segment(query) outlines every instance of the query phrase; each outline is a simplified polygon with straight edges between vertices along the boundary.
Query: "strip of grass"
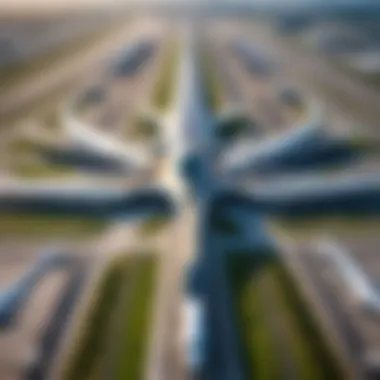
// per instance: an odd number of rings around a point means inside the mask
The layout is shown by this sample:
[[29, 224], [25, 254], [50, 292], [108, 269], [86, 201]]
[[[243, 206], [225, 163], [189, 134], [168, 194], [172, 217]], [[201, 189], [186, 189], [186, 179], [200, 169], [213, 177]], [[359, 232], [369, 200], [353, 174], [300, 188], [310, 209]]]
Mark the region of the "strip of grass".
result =
[[157, 266], [157, 258], [153, 255], [145, 255], [138, 258], [137, 268], [137, 272], [131, 285], [132, 296], [131, 301], [127, 304], [124, 312], [125, 316], [125, 324], [120, 336], [121, 339], [119, 360], [117, 364], [116, 379], [125, 380], [129, 379], [138, 380], [143, 379], [143, 373], [147, 349], [151, 316], [154, 285], [156, 276]]
[[39, 215], [32, 215], [25, 213], [0, 213], [0, 236], [72, 236], [85, 236], [98, 233], [104, 229], [105, 225], [105, 221], [100, 219], [72, 217], [58, 217]]
[[13, 155], [25, 154], [36, 153], [40, 152], [43, 147], [42, 144], [36, 141], [28, 139], [29, 138], [19, 138], [11, 141], [8, 146], [8, 152]]
[[305, 379], [316, 380], [324, 378], [324, 374], [320, 364], [316, 361], [312, 347], [314, 343], [310, 341], [308, 336], [303, 334], [303, 331], [299, 328], [298, 321], [293, 310], [288, 302], [286, 302], [286, 298], [282, 288], [283, 284], [281, 283], [276, 275], [277, 268], [273, 268], [271, 275], [271, 282], [275, 297], [274, 301], [282, 317], [283, 322], [286, 327], [287, 341], [289, 351], [295, 359], [294, 361], [299, 379]]
[[178, 70], [178, 60], [179, 56], [178, 45], [173, 41], [168, 47], [162, 66], [161, 71], [158, 76], [158, 80], [153, 91], [152, 101], [154, 106], [161, 110], [166, 110], [170, 105], [173, 99], [174, 93], [174, 87], [176, 79], [176, 74]]
[[160, 232], [168, 225], [169, 221], [168, 217], [162, 216], [152, 216], [143, 222], [140, 227], [140, 233], [144, 235], [154, 235]]
[[222, 107], [223, 103], [223, 92], [221, 84], [219, 81], [216, 73], [213, 66], [215, 64], [212, 60], [208, 53], [205, 50], [204, 46], [201, 52], [201, 67], [203, 75], [204, 86], [205, 92], [205, 101], [209, 108], [214, 112], [220, 111]]
[[120, 257], [109, 264], [105, 271], [97, 288], [93, 302], [86, 319], [86, 323], [83, 327], [65, 372], [62, 377], [63, 380], [93, 379], [93, 376], [102, 373], [101, 369], [104, 364], [107, 350], [106, 338], [112, 318], [113, 311], [117, 305], [118, 297], [123, 284], [130, 271], [130, 261], [124, 257]]
[[42, 162], [38, 162], [30, 161], [32, 162], [18, 163], [12, 166], [12, 172], [16, 175], [23, 178], [28, 179], [44, 178], [59, 177], [68, 177], [74, 175], [76, 171], [73, 171], [72, 167], [67, 166], [47, 164]]
[[379, 230], [380, 224], [380, 218], [377, 216], [368, 216], [366, 217], [360, 217], [356, 218], [352, 217], [336, 217], [302, 218], [288, 219], [286, 218], [274, 219], [271, 223], [274, 229], [286, 232], [287, 235], [296, 238], [307, 238], [314, 235], [324, 233], [337, 233], [341, 235], [353, 235], [374, 234]]
[[158, 123], [153, 120], [148, 120], [139, 115], [137, 115], [132, 121], [132, 126], [129, 117], [126, 126], [126, 137], [128, 140], [147, 141], [155, 139], [159, 136], [159, 127]]
[[[277, 283], [279, 294], [282, 294], [284, 301], [287, 304], [289, 321], [298, 329], [299, 333], [298, 349], [299, 353], [304, 358], [300, 360], [306, 360], [306, 355], [308, 355], [309, 368], [303, 368], [304, 373], [308, 373], [311, 377], [311, 372], [317, 373], [317, 367], [321, 375], [313, 378], [337, 380], [345, 377], [339, 362], [329, 347], [319, 327], [315, 317], [309, 309], [293, 278], [283, 263], [279, 263], [275, 268], [275, 273], [278, 283]], [[313, 365], [310, 364], [313, 359]]]
[[276, 297], [275, 302], [287, 327], [286, 331], [288, 339], [286, 343], [297, 367], [297, 372], [300, 379], [327, 379], [334, 380], [343, 379], [344, 375], [339, 362], [329, 347], [314, 317], [308, 308], [292, 277], [281, 261], [273, 255], [268, 256], [261, 252], [254, 252], [250, 255], [246, 254], [233, 253], [229, 258], [228, 264], [230, 279], [236, 304], [236, 309], [240, 326], [240, 336], [249, 374], [253, 377], [260, 379], [276, 379], [282, 377], [281, 368], [276, 358], [275, 342], [271, 338], [271, 331], [258, 299], [258, 286], [260, 277], [269, 275], [274, 287]]
[[266, 269], [260, 265], [264, 264], [257, 255], [258, 261], [254, 261], [251, 254], [234, 252], [228, 256], [228, 273], [232, 289], [233, 297], [235, 301], [234, 307], [237, 314], [238, 328], [243, 358], [245, 365], [248, 379], [255, 378], [262, 380], [277, 379], [281, 379], [281, 369], [276, 350], [268, 322], [264, 313], [260, 305], [259, 286], [260, 280], [265, 275]]

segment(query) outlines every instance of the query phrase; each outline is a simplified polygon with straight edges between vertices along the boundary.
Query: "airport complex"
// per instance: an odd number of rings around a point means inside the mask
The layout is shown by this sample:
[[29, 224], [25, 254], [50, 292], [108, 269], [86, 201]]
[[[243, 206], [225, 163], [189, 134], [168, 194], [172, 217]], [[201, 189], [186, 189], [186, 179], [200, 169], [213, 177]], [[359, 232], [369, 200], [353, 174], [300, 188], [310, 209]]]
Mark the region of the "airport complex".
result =
[[[49, 37], [38, 29], [35, 47], [31, 41], [32, 30], [4, 21], [4, 37], [0, 42], [0, 76], [4, 79], [0, 96], [1, 153], [0, 176], [0, 380], [159, 380], [376, 379], [380, 377], [380, 263], [377, 246], [380, 242], [380, 136], [376, 123], [380, 109], [380, 94], [358, 73], [354, 74], [330, 57], [331, 50], [351, 46], [349, 60], [358, 52], [353, 25], [345, 26], [344, 43], [336, 36], [338, 27], [316, 22], [301, 32], [285, 30], [277, 17], [256, 18], [206, 14], [146, 14], [139, 9], [138, 17], [99, 13], [82, 21], [61, 19]], [[12, 40], [23, 54], [13, 55]], [[371, 42], [365, 51], [377, 48]]]

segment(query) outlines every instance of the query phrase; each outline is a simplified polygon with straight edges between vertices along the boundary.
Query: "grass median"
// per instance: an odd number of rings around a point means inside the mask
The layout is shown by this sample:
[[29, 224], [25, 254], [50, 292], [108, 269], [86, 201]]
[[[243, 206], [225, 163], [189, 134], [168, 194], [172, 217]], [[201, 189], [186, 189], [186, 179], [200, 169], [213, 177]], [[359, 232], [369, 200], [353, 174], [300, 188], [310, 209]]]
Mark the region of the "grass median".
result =
[[158, 139], [160, 132], [159, 123], [152, 119], [145, 118], [141, 115], [135, 115], [131, 121], [129, 117], [126, 124], [126, 131], [125, 136], [128, 141], [150, 142]]
[[105, 228], [106, 224], [105, 220], [79, 217], [57, 217], [45, 215], [34, 215], [26, 213], [16, 212], [0, 213], [0, 237], [22, 237], [28, 236], [41, 237], [63, 237], [83, 237], [94, 234], [94, 235], [99, 233]]
[[301, 379], [329, 379], [334, 380], [343, 379], [344, 375], [339, 362], [331, 350], [322, 333], [319, 325], [311, 311], [308, 307], [295, 281], [283, 263], [279, 263], [273, 269], [272, 277], [276, 291], [277, 301], [281, 315], [284, 317], [290, 336], [290, 348], [293, 352], [297, 365], [297, 370]]
[[46, 163], [42, 161], [35, 161], [31, 160], [31, 161], [20, 162], [12, 165], [12, 173], [15, 175], [24, 179], [32, 179], [55, 178], [64, 178], [73, 176], [77, 175], [73, 167], [61, 165], [57, 165]]
[[228, 267], [228, 274], [234, 299], [234, 306], [237, 316], [239, 338], [244, 362], [246, 370], [247, 378], [268, 379], [280, 378], [281, 371], [279, 359], [277, 356], [275, 346], [269, 326], [260, 304], [260, 277], [265, 276], [265, 271], [262, 271], [260, 275], [253, 275], [254, 269], [260, 266], [260, 262], [251, 259], [248, 253], [233, 252], [229, 255], [227, 263]]
[[201, 67], [204, 85], [205, 96], [204, 94], [205, 101], [208, 106], [213, 112], [217, 112], [221, 110], [223, 103], [223, 93], [222, 86], [220, 82], [217, 74], [213, 66], [215, 63], [210, 56], [206, 50], [205, 45], [201, 49]]
[[126, 305], [123, 312], [124, 322], [120, 334], [120, 350], [116, 364], [116, 373], [115, 380], [124, 380], [128, 379], [139, 380], [143, 380], [144, 376], [145, 363], [151, 322], [153, 293], [157, 267], [157, 258], [153, 255], [145, 255], [140, 258], [136, 269], [137, 273], [131, 285], [130, 301]]
[[20, 137], [20, 138], [13, 139], [8, 145], [7, 149], [8, 153], [12, 155], [13, 156], [17, 156], [23, 154], [31, 154], [40, 153], [43, 148], [43, 143], [27, 138]]
[[[263, 252], [252, 252], [244, 253], [234, 252], [229, 255], [227, 263], [228, 273], [235, 301], [234, 305], [238, 319], [242, 351], [245, 359], [248, 375], [253, 378], [262, 379], [287, 378], [286, 368], [281, 365], [281, 347], [286, 349], [286, 354], [291, 358], [297, 378], [304, 379], [327, 379], [336, 380], [344, 378], [342, 368], [323, 335], [313, 314], [309, 309], [294, 280], [282, 262], [273, 253]], [[282, 331], [285, 338], [280, 345], [270, 318], [264, 305], [268, 301], [274, 306], [282, 321]], [[266, 278], [266, 285], [271, 284], [273, 297], [269, 300], [265, 298], [269, 293], [264, 288], [260, 288], [260, 280]]]
[[[138, 252], [133, 252], [133, 254], [119, 257], [111, 262], [105, 270], [94, 294], [94, 298], [82, 325], [77, 340], [62, 377], [63, 380], [75, 380], [84, 379], [88, 380], [99, 379], [110, 369], [114, 374], [114, 380], [131, 379], [136, 380], [143, 379], [143, 373], [150, 326], [152, 302], [157, 263], [155, 255]], [[117, 315], [117, 320], [122, 322], [115, 331], [115, 312]], [[110, 344], [116, 349], [111, 349]]]
[[166, 216], [152, 216], [144, 221], [141, 225], [140, 228], [140, 233], [144, 236], [150, 236], [155, 235], [163, 231], [169, 225], [170, 221], [168, 217]]
[[153, 91], [152, 102], [155, 107], [160, 110], [166, 110], [170, 105], [173, 99], [174, 93], [174, 87], [176, 79], [176, 75], [178, 68], [179, 52], [179, 48], [177, 43], [174, 41], [169, 44], [169, 45], [165, 54], [155, 87]]
[[130, 262], [123, 257], [112, 261], [105, 270], [94, 294], [94, 298], [86, 316], [81, 330], [73, 348], [72, 355], [64, 372], [62, 378], [64, 380], [95, 379], [100, 378], [99, 374], [106, 363], [106, 354], [107, 350], [106, 339], [112, 318], [113, 313], [116, 308], [121, 288], [130, 271]]

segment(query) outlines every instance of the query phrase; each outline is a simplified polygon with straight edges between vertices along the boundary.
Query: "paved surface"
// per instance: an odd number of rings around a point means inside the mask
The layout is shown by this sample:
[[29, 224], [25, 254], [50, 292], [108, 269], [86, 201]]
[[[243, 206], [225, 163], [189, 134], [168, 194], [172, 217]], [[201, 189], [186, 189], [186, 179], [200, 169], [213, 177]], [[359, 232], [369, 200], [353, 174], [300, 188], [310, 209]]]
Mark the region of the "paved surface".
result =
[[66, 284], [56, 304], [55, 309], [42, 334], [38, 349], [39, 356], [34, 364], [26, 372], [25, 376], [26, 380], [49, 380], [49, 372], [59, 348], [60, 341], [68, 326], [72, 312], [80, 295], [80, 292], [86, 280], [88, 265], [84, 260], [78, 262], [74, 264]]
[[223, 63], [219, 67], [221, 81], [225, 83], [225, 88], [232, 103], [240, 104], [249, 114], [253, 121], [257, 123], [257, 127], [260, 132], [265, 134], [285, 129], [297, 121], [297, 115], [282, 104], [278, 97], [280, 89], [284, 86], [285, 80], [278, 73], [265, 77], [251, 75], [245, 70], [242, 58], [233, 53], [229, 43], [229, 39], [222, 36], [218, 37], [215, 30], [212, 39], [216, 41], [214, 51], [214, 61]]
[[[296, 84], [307, 91], [315, 94], [328, 104], [328, 107], [331, 111], [330, 118], [343, 129], [355, 129], [358, 124], [362, 126], [360, 130], [362, 133], [366, 132], [373, 136], [378, 137], [375, 120], [379, 119], [380, 96], [378, 92], [351, 78], [346, 74], [333, 68], [318, 54], [306, 53], [294, 48], [283, 39], [276, 35], [266, 26], [258, 24], [244, 27], [235, 27], [235, 33], [262, 47], [272, 55], [281, 64], [283, 73]], [[347, 98], [352, 106], [351, 108], [339, 100], [343, 97]], [[366, 122], [363, 128], [363, 121]]]
[[158, 26], [150, 20], [126, 26], [111, 36], [106, 38], [88, 50], [81, 53], [74, 59], [70, 57], [61, 63], [59, 67], [53, 67], [44, 71], [43, 81], [40, 73], [26, 83], [23, 83], [14, 88], [5, 95], [0, 96], [0, 115], [2, 116], [26, 105], [30, 102], [63, 83], [75, 80], [81, 80], [85, 77], [87, 77], [89, 72], [93, 75], [97, 75], [96, 67], [99, 63], [104, 62], [105, 55], [115, 52], [118, 49], [127, 41], [134, 37], [156, 32]]
[[[63, 286], [66, 280], [64, 273], [53, 273], [42, 280], [40, 284], [35, 288], [25, 307], [17, 319], [15, 327], [9, 330], [0, 332], [0, 378], [6, 380], [15, 380], [22, 379], [25, 371], [29, 365], [33, 364], [37, 358], [38, 352], [37, 348], [39, 339], [44, 330], [48, 320], [54, 311], [56, 297], [58, 297]], [[1, 265], [4, 270], [8, 269], [8, 275], [12, 274], [12, 266], [9, 261], [6, 265]], [[26, 269], [28, 266], [28, 261], [23, 258], [19, 265], [22, 265]], [[17, 271], [11, 275], [16, 276], [11, 280], [15, 281], [21, 273]], [[5, 256], [4, 250], [1, 255]]]
[[276, 235], [285, 259], [297, 280], [303, 284], [303, 292], [308, 298], [313, 311], [321, 324], [322, 331], [342, 360], [348, 370], [346, 374], [351, 379], [364, 379], [365, 370], [361, 360], [364, 349], [364, 342], [359, 330], [348, 310], [339, 292], [339, 284], [333, 285], [328, 281], [336, 276], [331, 272], [332, 267], [322, 260], [320, 255], [316, 254], [311, 245], [310, 237], [304, 241], [298, 242], [282, 234]]
[[173, 224], [163, 233], [160, 244], [161, 263], [157, 291], [157, 296], [152, 329], [152, 337], [148, 357], [145, 380], [185, 380], [187, 376], [185, 368], [185, 353], [180, 341], [180, 333], [182, 326], [181, 314], [184, 290], [185, 267], [193, 253], [194, 237], [194, 215], [191, 209], [186, 208], [181, 210], [180, 214]]
[[[194, 244], [198, 237], [193, 205], [187, 205], [179, 211], [178, 219], [154, 239], [155, 249], [160, 251], [161, 260], [152, 330], [152, 338], [148, 354], [145, 380], [186, 380], [186, 354], [180, 340], [182, 302], [184, 291], [182, 280], [186, 265], [195, 251]], [[201, 240], [201, 248], [206, 250], [205, 254], [210, 275], [210, 301], [211, 309], [209, 324], [212, 336], [210, 351], [216, 361], [209, 363], [217, 377], [235, 380], [239, 378], [239, 366], [238, 349], [229, 299], [228, 285], [223, 266], [217, 255], [224, 250], [226, 246], [212, 246], [215, 242]], [[301, 247], [299, 254], [299, 264], [317, 293], [318, 303], [326, 310], [339, 338], [347, 348], [346, 352], [359, 379], [363, 370], [360, 360], [363, 344], [361, 336], [338, 295], [333, 291], [322, 274], [325, 268], [307, 248]], [[74, 301], [84, 280], [84, 268], [80, 267], [67, 284], [54, 312], [49, 310], [46, 328], [43, 335], [32, 336], [33, 346], [39, 337], [39, 358], [28, 374], [30, 380], [46, 378], [52, 358], [57, 361], [69, 346], [65, 335], [70, 335], [65, 326], [68, 316], [63, 310], [74, 305]], [[221, 51], [219, 56], [230, 63], [221, 69], [232, 74], [227, 81], [231, 99], [253, 106], [253, 112], [262, 122], [264, 133], [275, 130], [278, 121], [281, 125], [283, 120], [272, 120], [272, 112], [261, 107], [259, 99], [262, 94], [271, 95], [271, 86], [266, 83], [250, 82], [234, 60]], [[130, 246], [138, 245], [136, 232], [121, 221], [111, 226], [101, 237], [83, 243], [82, 251], [86, 249], [94, 253], [96, 264], [91, 270], [100, 270], [109, 257]], [[176, 162], [169, 162], [163, 174], [174, 189], [179, 181], [175, 166]], [[138, 82], [124, 88], [115, 85], [114, 101], [119, 102], [125, 90], [131, 91]], [[77, 185], [87, 191], [90, 186], [98, 189], [102, 184], [96, 182], [84, 181]], [[26, 365], [13, 364], [14, 357], [8, 362], [17, 367], [17, 376], [22, 372], [20, 368]], [[169, 160], [176, 160], [182, 156], [168, 152]], [[106, 112], [113, 116], [116, 110], [108, 104]], [[47, 188], [45, 184], [35, 188], [36, 193]], [[66, 190], [71, 191], [73, 183], [66, 183]], [[23, 335], [16, 343], [21, 346], [25, 339]], [[174, 128], [179, 126], [169, 122], [166, 128]], [[195, 139], [189, 149], [193, 149], [199, 141]], [[8, 192], [20, 187], [8, 185]], [[277, 321], [273, 322], [279, 330], [284, 331]], [[80, 318], [80, 314], [74, 313], [73, 320]], [[185, 114], [187, 122], [195, 121]], [[287, 371], [290, 378], [292, 370], [289, 366]], [[87, 299], [85, 295], [82, 299], [85, 304]], [[236, 88], [232, 77], [236, 77]], [[25, 334], [29, 340], [29, 329]], [[176, 153], [178, 146], [172, 146]], [[103, 126], [114, 123], [105, 122]], [[180, 135], [172, 132], [176, 138]], [[224, 366], [228, 361], [231, 366]], [[188, 103], [181, 104], [186, 108]], [[102, 119], [104, 115], [96, 115]], [[179, 186], [179, 192], [184, 190]], [[89, 281], [88, 286], [94, 285]], [[106, 182], [105, 187], [111, 184]], [[17, 377], [8, 377], [13, 380]], [[10, 373], [14, 373], [13, 367]]]

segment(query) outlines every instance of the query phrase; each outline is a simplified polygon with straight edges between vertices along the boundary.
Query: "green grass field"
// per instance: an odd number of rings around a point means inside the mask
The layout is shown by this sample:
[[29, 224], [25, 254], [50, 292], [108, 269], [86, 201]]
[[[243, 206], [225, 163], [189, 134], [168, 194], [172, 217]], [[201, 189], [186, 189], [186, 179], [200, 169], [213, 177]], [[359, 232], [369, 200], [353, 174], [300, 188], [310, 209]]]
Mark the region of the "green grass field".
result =
[[221, 84], [213, 66], [215, 64], [208, 53], [205, 51], [204, 47], [201, 52], [201, 67], [203, 75], [203, 80], [205, 84], [205, 100], [210, 109], [215, 112], [219, 111], [222, 107], [223, 103], [223, 92]]
[[107, 336], [112, 319], [112, 315], [117, 305], [121, 288], [126, 277], [129, 275], [131, 262], [124, 257], [120, 257], [110, 263], [105, 270], [94, 294], [94, 298], [89, 309], [77, 338], [70, 357], [62, 377], [63, 380], [77, 380], [81, 379], [92, 380], [101, 378], [102, 371], [106, 363], [107, 341]]
[[314, 316], [310, 311], [294, 280], [284, 265], [272, 252], [251, 252], [245, 253], [233, 252], [228, 256], [227, 267], [235, 302], [235, 309], [239, 325], [240, 339], [249, 378], [265, 379], [276, 379], [287, 378], [286, 368], [281, 367], [281, 352], [270, 317], [267, 313], [264, 303], [268, 294], [272, 295], [270, 301], [280, 315], [285, 341], [281, 340], [281, 346], [285, 345], [285, 354], [292, 359], [293, 369], [299, 379], [343, 379], [343, 373], [339, 363], [324, 338]]
[[249, 253], [235, 252], [228, 257], [227, 268], [235, 303], [234, 305], [237, 315], [239, 338], [242, 349], [242, 353], [248, 379], [255, 378], [262, 380], [271, 379], [280, 379], [281, 371], [279, 359], [276, 352], [274, 340], [266, 319], [260, 304], [260, 283], [266, 275], [266, 269], [260, 268], [261, 272], [254, 275], [254, 270], [259, 268], [262, 264], [259, 256], [252, 259]]
[[120, 337], [120, 351], [116, 365], [116, 380], [124, 380], [128, 379], [143, 380], [143, 375], [145, 364], [152, 313], [152, 305], [157, 267], [157, 258], [152, 255], [139, 258], [136, 269], [137, 273], [131, 285], [131, 295], [130, 302], [126, 304], [123, 313], [125, 322]]
[[[157, 260], [154, 254], [146, 254], [142, 252], [135, 252], [131, 255], [123, 255], [112, 261], [105, 270], [94, 294], [94, 298], [78, 334], [76, 342], [62, 377], [63, 380], [75, 380], [84, 379], [89, 380], [102, 379], [106, 369], [112, 368], [116, 379], [125, 380], [125, 379], [142, 380], [148, 341], [157, 266]], [[120, 326], [115, 324], [117, 315], [117, 323], [121, 322]]]
[[167, 227], [170, 222], [171, 221], [167, 218], [169, 217], [161, 216], [153, 216], [149, 218], [145, 220], [144, 220], [140, 227], [140, 233], [144, 236], [148, 236], [155, 235], [162, 231]]
[[35, 162], [33, 161], [29, 162], [25, 161], [25, 162], [12, 165], [12, 173], [15, 175], [25, 179], [36, 179], [58, 177], [58, 178], [74, 176], [76, 171], [72, 167], [68, 166], [56, 165], [51, 164], [42, 162]]
[[125, 136], [128, 140], [137, 141], [145, 141], [143, 142], [151, 141], [158, 138], [160, 132], [158, 123], [153, 120], [146, 120], [139, 115], [137, 115], [133, 118], [131, 126], [131, 120], [128, 118], [126, 125], [126, 131]]
[[156, 83], [155, 87], [153, 91], [152, 102], [154, 106], [161, 110], [166, 110], [170, 105], [173, 99], [174, 93], [174, 89], [178, 67], [179, 55], [179, 49], [178, 44], [173, 40], [168, 46], [163, 59], [162, 66], [158, 75], [158, 79]]
[[28, 154], [32, 154], [39, 153], [43, 147], [42, 143], [26, 138], [21, 137], [17, 139], [14, 139], [8, 144], [7, 149], [8, 153], [12, 155]]
[[99, 233], [106, 227], [106, 221], [100, 219], [77, 217], [59, 217], [40, 215], [34, 215], [26, 213], [13, 213], [9, 212], [0, 214], [0, 237], [34, 236], [39, 237], [55, 237], [53, 236], [62, 237], [83, 237], [94, 234], [94, 235]]

